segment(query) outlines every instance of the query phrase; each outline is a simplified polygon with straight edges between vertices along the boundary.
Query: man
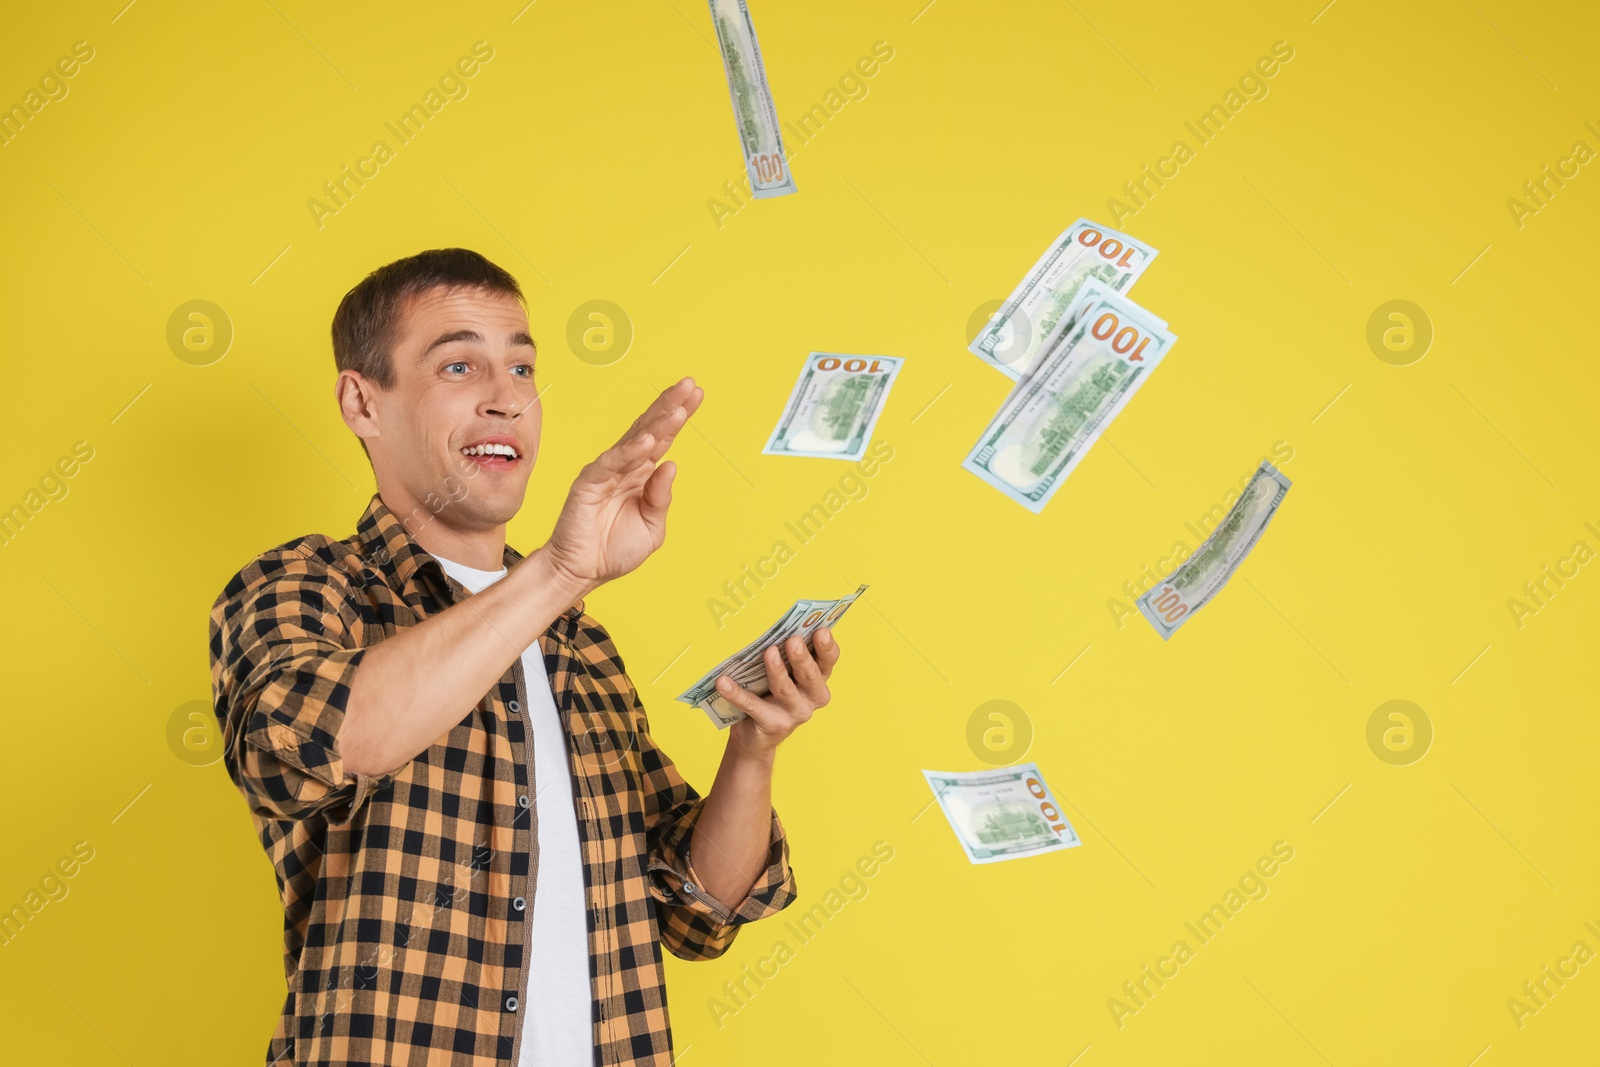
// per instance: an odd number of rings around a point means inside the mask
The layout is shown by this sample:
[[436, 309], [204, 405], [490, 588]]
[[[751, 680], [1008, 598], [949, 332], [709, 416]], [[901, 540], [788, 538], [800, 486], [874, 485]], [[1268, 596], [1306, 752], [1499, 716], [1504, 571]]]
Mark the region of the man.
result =
[[285, 911], [286, 1001], [266, 1055], [269, 1064], [645, 1065], [667, 1067], [673, 1058], [660, 946], [687, 960], [715, 959], [731, 945], [740, 925], [778, 912], [796, 897], [785, 834], [769, 799], [776, 746], [830, 698], [826, 684], [840, 651], [830, 633], [818, 631], [815, 656], [797, 640], [765, 654], [773, 692], [764, 698], [728, 682], [719, 691], [749, 716], [732, 726], [712, 789], [702, 799], [651, 739], [645, 710], [606, 630], [582, 610], [584, 595], [637, 567], [663, 544], [675, 464], [661, 461], [704, 394], [688, 377], [664, 391], [619, 439], [576, 477], [548, 542], [525, 557], [505, 543], [506, 522], [520, 509], [538, 450], [542, 412], [534, 375], [535, 348], [517, 281], [477, 253], [451, 248], [420, 253], [378, 269], [345, 295], [332, 324], [340, 412], [367, 452], [379, 487], [350, 539], [305, 536], [261, 554], [228, 582], [210, 614], [214, 707], [223, 728], [227, 771], [249, 803], [259, 837], [275, 868]]

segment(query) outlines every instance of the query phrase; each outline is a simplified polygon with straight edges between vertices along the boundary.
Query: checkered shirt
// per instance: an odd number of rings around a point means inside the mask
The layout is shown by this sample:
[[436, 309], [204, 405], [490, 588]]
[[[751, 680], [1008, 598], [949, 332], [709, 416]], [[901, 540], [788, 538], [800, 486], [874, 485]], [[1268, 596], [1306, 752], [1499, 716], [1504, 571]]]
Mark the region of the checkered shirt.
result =
[[[668, 1067], [673, 1057], [661, 948], [685, 960], [713, 960], [728, 949], [742, 924], [774, 914], [793, 901], [796, 891], [784, 829], [773, 811], [766, 868], [742, 902], [731, 908], [704, 893], [690, 863], [690, 845], [704, 802], [651, 738], [645, 710], [607, 631], [576, 602], [537, 639], [565, 731], [574, 795], [540, 792], [533, 778], [533, 736], [520, 658], [463, 718], [405, 766], [375, 777], [345, 771], [337, 743], [353, 680], [367, 647], [472, 595], [412, 539], [404, 525], [375, 494], [351, 539], [305, 536], [260, 554], [229, 581], [211, 610], [209, 631], [214, 707], [222, 728], [226, 769], [247, 802], [261, 844], [274, 868], [284, 910], [285, 1002], [264, 1058], [269, 1065], [437, 1064], [516, 1067], [528, 980], [539, 805], [574, 804], [585, 879], [594, 1044], [602, 1067]], [[504, 563], [513, 568], [524, 557], [507, 545]]]

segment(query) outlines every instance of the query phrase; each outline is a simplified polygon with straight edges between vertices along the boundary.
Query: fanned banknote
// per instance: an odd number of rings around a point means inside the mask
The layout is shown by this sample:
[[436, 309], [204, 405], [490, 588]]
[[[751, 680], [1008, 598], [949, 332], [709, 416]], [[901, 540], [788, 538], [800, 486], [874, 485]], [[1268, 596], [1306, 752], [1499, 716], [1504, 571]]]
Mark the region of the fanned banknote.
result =
[[975, 772], [948, 772], [922, 771], [969, 860], [975, 864], [997, 862], [1079, 846], [1082, 842], [1054, 800], [1035, 763]]
[[1128, 235], [1081, 218], [1054, 241], [969, 346], [970, 351], [1015, 380], [1028, 372], [1051, 333], [1076, 303], [1077, 292], [1087, 279], [1096, 279], [1113, 292], [1125, 292], [1159, 253], [1156, 249]]
[[903, 360], [895, 356], [854, 356], [829, 353], [810, 353], [776, 427], [763, 450], [763, 454], [834, 458], [857, 461], [863, 457], [876, 423]]
[[746, 3], [742, 0], [708, 0], [723, 60], [739, 136], [753, 198], [766, 198], [794, 193], [796, 189], [788, 164], [759, 46]]
[[1032, 369], [1014, 388], [961, 465], [1037, 514], [1159, 363], [1177, 339], [1158, 318], [1096, 280], [1089, 280], [1082, 286], [1076, 311], [1058, 323]]
[[747, 716], [717, 692], [715, 685], [718, 678], [726, 675], [758, 695], [766, 695], [771, 691], [763, 655], [766, 648], [776, 645], [787, 667], [788, 655], [784, 645], [791, 636], [799, 635], [808, 650], [814, 652], [814, 633], [823, 626], [833, 627], [848, 609], [870, 586], [863, 584], [847, 597], [831, 600], [799, 600], [763, 635], [723, 661], [698, 680], [675, 699], [702, 708], [720, 730]]
[[1192, 555], [1169, 576], [1139, 599], [1136, 606], [1166, 640], [1219, 592], [1252, 549], [1282, 503], [1292, 483], [1269, 462], [1264, 460], [1224, 519]]

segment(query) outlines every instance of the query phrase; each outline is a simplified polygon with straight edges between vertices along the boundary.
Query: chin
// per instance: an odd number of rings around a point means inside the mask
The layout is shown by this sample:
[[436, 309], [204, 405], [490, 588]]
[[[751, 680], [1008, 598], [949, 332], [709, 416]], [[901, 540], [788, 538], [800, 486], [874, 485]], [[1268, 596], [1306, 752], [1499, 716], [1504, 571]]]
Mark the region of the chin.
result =
[[495, 526], [507, 524], [521, 509], [525, 498], [526, 486], [514, 492], [505, 492], [493, 494], [480, 494], [477, 500], [471, 494], [456, 507], [463, 519], [476, 525]]

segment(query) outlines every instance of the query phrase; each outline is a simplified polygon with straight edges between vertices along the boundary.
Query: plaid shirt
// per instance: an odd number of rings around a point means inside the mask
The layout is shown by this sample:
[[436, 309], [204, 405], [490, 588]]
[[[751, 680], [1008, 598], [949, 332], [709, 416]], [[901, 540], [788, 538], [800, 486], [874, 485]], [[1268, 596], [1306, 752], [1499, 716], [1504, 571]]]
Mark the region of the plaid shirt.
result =
[[[741, 924], [776, 913], [796, 894], [784, 830], [773, 812], [767, 867], [742, 903], [730, 908], [705, 894], [690, 864], [689, 845], [704, 802], [651, 739], [645, 711], [606, 630], [575, 602], [538, 639], [566, 735], [574, 797], [539, 792], [532, 779], [532, 730], [520, 658], [465, 716], [408, 764], [373, 778], [344, 770], [337, 741], [352, 682], [367, 647], [471, 595], [411, 539], [401, 522], [375, 494], [351, 539], [306, 536], [261, 554], [229, 581], [211, 611], [209, 633], [215, 711], [222, 725], [227, 772], [247, 800], [262, 845], [274, 866], [283, 903], [287, 997], [266, 1054], [268, 1064], [441, 1064], [516, 1067], [528, 976], [539, 804], [575, 804], [585, 878], [594, 1042], [599, 1064], [668, 1067], [673, 1057], [661, 947], [686, 960], [715, 959], [731, 945]], [[513, 568], [523, 556], [507, 545], [503, 559]]]

